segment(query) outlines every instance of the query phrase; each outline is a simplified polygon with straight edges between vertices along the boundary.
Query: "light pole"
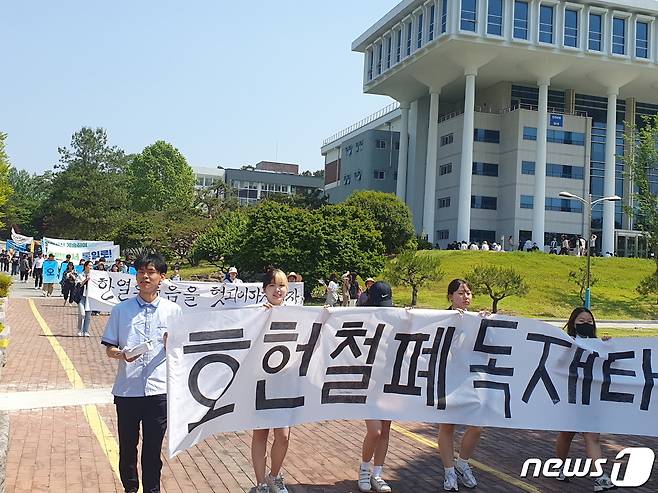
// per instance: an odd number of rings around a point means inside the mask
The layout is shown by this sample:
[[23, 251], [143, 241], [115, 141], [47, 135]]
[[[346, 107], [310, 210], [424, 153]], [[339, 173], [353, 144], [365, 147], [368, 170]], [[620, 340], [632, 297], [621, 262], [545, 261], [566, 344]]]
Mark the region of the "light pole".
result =
[[587, 239], [587, 256], [586, 279], [585, 300], [584, 307], [590, 309], [591, 304], [590, 281], [591, 264], [590, 255], [592, 244], [591, 222], [592, 220], [592, 207], [605, 201], [622, 201], [621, 197], [616, 195], [608, 196], [592, 201], [592, 197], [590, 193], [584, 198], [581, 197], [566, 191], [561, 192], [559, 192], [559, 196], [563, 198], [574, 199], [579, 201], [585, 206], [587, 219], [586, 223]]

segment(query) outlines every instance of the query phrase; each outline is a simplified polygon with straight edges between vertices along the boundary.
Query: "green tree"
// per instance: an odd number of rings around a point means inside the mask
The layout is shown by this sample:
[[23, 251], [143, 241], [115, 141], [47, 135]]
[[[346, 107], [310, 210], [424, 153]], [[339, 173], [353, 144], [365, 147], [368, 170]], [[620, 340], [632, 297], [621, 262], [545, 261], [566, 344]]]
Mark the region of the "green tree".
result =
[[[638, 293], [644, 296], [656, 295], [658, 297], [658, 275], [652, 274], [647, 276], [642, 280], [637, 288]], [[658, 298], [656, 303], [658, 304]]]
[[[7, 134], [0, 132], [0, 210], [4, 210], [4, 206], [8, 201], [13, 191], [8, 179], [10, 166], [9, 158], [6, 152], [6, 140]], [[5, 224], [1, 219], [5, 216], [4, 212], [0, 212], [0, 228]]]
[[375, 191], [364, 190], [354, 192], [344, 203], [368, 212], [372, 218], [377, 228], [381, 233], [386, 255], [396, 254], [406, 249], [416, 249], [416, 243], [415, 232], [409, 207], [393, 194]]
[[[584, 292], [587, 286], [587, 272], [586, 268], [580, 266], [577, 271], [570, 271], [568, 275], [568, 280], [574, 283], [578, 286], [579, 290], [579, 296], [584, 306], [585, 301]], [[599, 280], [590, 273], [590, 279], [589, 283], [590, 287], [594, 286]]]
[[209, 228], [197, 238], [193, 247], [191, 254], [195, 264], [202, 260], [206, 260], [217, 266], [221, 270], [226, 270], [228, 259], [233, 260], [237, 255], [245, 239], [247, 230], [247, 216], [245, 210], [226, 210], [214, 218], [213, 222]]
[[358, 272], [364, 277], [375, 275], [382, 269], [384, 248], [379, 234], [369, 214], [354, 207], [345, 205], [328, 205], [316, 210], [309, 210], [269, 201], [263, 201], [255, 207], [249, 207], [246, 229], [249, 235], [245, 240], [237, 255], [229, 257], [233, 263], [240, 266], [247, 275], [254, 276], [268, 266], [272, 265], [287, 270], [293, 270], [303, 275], [309, 292], [319, 278], [326, 278], [331, 272], [348, 270]]
[[438, 282], [444, 277], [444, 273], [441, 269], [441, 263], [439, 257], [429, 254], [410, 250], [404, 252], [397, 257], [389, 261], [384, 271], [384, 278], [394, 286], [402, 285], [411, 287], [412, 291], [411, 306], [416, 306], [417, 302], [419, 289], [430, 282]]
[[[654, 259], [656, 263], [655, 280], [646, 285], [658, 284], [658, 185], [656, 181], [658, 174], [658, 149], [656, 145], [658, 138], [658, 114], [651, 117], [645, 117], [638, 129], [632, 126], [626, 137], [626, 144], [630, 150], [625, 163], [636, 192], [633, 196], [633, 207], [627, 208], [627, 212], [635, 218], [635, 226], [642, 231], [647, 240], [649, 247], [654, 254]], [[638, 287], [638, 291], [643, 286], [644, 282]]]
[[320, 189], [316, 189], [311, 191], [292, 194], [290, 195], [283, 193], [275, 193], [270, 195], [265, 199], [268, 200], [289, 205], [289, 206], [310, 209], [318, 209], [323, 206], [329, 205], [328, 196], [324, 194], [324, 191]]
[[29, 236], [39, 236], [42, 230], [43, 206], [50, 194], [50, 183], [52, 179], [52, 171], [47, 171], [40, 175], [34, 174], [11, 167], [9, 170], [8, 179], [13, 191], [9, 201], [5, 204], [6, 224], [0, 231], [6, 236], [10, 235], [12, 226], [22, 234]]
[[520, 273], [512, 268], [506, 268], [495, 266], [486, 266], [482, 265], [476, 267], [465, 276], [474, 294], [488, 294], [492, 300], [492, 312], [497, 313], [498, 309], [498, 305], [501, 300], [509, 296], [526, 296], [529, 290]]
[[174, 207], [191, 207], [193, 203], [195, 178], [193, 171], [182, 154], [168, 142], [159, 141], [147, 147], [132, 159], [129, 165], [131, 201], [134, 210], [140, 212], [165, 210]]
[[202, 215], [210, 219], [215, 218], [225, 211], [230, 210], [236, 210], [240, 206], [235, 189], [219, 178], [212, 186], [197, 190], [195, 197], [195, 203], [194, 208]]
[[93, 240], [110, 238], [117, 224], [124, 220], [130, 211], [125, 210], [128, 202], [128, 182], [123, 174], [128, 159], [122, 150], [114, 146], [109, 146], [105, 129], [84, 127], [72, 136], [71, 148], [59, 148], [60, 162], [56, 167], [57, 171], [52, 178], [49, 195], [44, 204], [43, 233], [47, 236], [60, 236]]

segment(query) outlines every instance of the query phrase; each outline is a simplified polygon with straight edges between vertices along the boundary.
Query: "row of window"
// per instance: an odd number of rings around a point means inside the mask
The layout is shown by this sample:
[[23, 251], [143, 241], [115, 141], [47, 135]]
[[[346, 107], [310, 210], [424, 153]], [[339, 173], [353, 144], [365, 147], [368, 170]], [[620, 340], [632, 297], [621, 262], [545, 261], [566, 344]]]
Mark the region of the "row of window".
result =
[[[547, 132], [547, 142], [552, 143], [583, 146], [585, 145], [585, 135], [584, 133], [568, 131], [548, 129]], [[523, 132], [523, 139], [535, 141], [537, 140], [537, 127], [524, 127]]]
[[[651, 21], [640, 18], [634, 21], [634, 40], [629, 39], [631, 16], [621, 13], [612, 15], [611, 33], [606, 32], [606, 15], [604, 9], [585, 13], [583, 9], [566, 7], [564, 11], [561, 41], [564, 47], [579, 48], [581, 45], [581, 28], [585, 27], [587, 49], [594, 52], [604, 52], [604, 39], [609, 38], [611, 53], [618, 55], [627, 55], [633, 52], [636, 58], [650, 59], [651, 29]], [[404, 22], [382, 41], [375, 44], [367, 53], [367, 81], [371, 80], [412, 54], [426, 43], [434, 40], [437, 35], [437, 26], [441, 35], [447, 31], [448, 0], [441, 0], [425, 7]], [[494, 36], [504, 36], [505, 0], [461, 0], [460, 27], [461, 31], [478, 32], [478, 1], [487, 1], [486, 34]], [[549, 3], [542, 3], [539, 7], [539, 13], [536, 26], [539, 43], [554, 44], [558, 42], [557, 23], [557, 7]], [[514, 0], [513, 5], [513, 15], [512, 38], [518, 40], [530, 40], [531, 9], [529, 0]], [[440, 25], [436, 26], [438, 17]]]
[[[358, 152], [364, 148], [364, 141], [360, 140], [353, 145], [347, 145], [345, 148], [345, 153], [348, 157], [352, 155], [353, 151]], [[386, 149], [389, 144], [385, 139], [377, 139], [375, 142], [376, 149]], [[399, 150], [399, 141], [393, 142], [394, 150]]]
[[[378, 43], [367, 54], [368, 65], [367, 80], [371, 80], [407, 57], [426, 43], [434, 40], [436, 36], [437, 24], [437, 4], [433, 3], [406, 20], [383, 41]], [[439, 27], [441, 33], [445, 33], [447, 29], [447, 22], [448, 0], [441, 0], [438, 4], [440, 8]]]
[[[485, 196], [481, 196], [471, 195], [471, 208], [476, 209], [481, 209], [496, 210], [497, 206], [497, 197]], [[451, 203], [451, 197], [442, 197], [437, 200], [437, 205], [438, 209], [450, 207]]]
[[[605, 12], [590, 12], [585, 19], [581, 9], [567, 8], [564, 11], [562, 41], [564, 46], [576, 48], [580, 46], [580, 29], [583, 22], [587, 21], [587, 48], [592, 51], [602, 52], [605, 33]], [[556, 44], [556, 6], [542, 2], [539, 9], [538, 30], [538, 39], [541, 43]], [[615, 54], [627, 55], [627, 40], [630, 18], [623, 15], [612, 15], [611, 51]], [[529, 1], [515, 0], [513, 8], [513, 39], [529, 40], [530, 10]], [[487, 0], [487, 35], [503, 36], [504, 0]], [[635, 23], [635, 57], [649, 59], [650, 33], [650, 22], [638, 19]], [[462, 5], [460, 26], [463, 31], [477, 32], [477, 0], [463, 1]]]
[[[373, 170], [373, 178], [376, 180], [386, 180], [386, 171], [382, 170]], [[342, 180], [344, 185], [350, 185], [352, 180], [352, 174], [345, 174]], [[356, 170], [353, 175], [355, 181], [361, 181], [362, 177], [362, 173], [361, 170]], [[394, 172], [394, 179], [397, 179], [397, 172]]]
[[[545, 200], [545, 210], [548, 211], [567, 212], [574, 213], [583, 213], [583, 207], [582, 203], [576, 200], [546, 197]], [[530, 195], [520, 195], [520, 208], [525, 209], [534, 209], [534, 196]]]
[[[581, 166], [565, 165], [550, 163], [546, 163], [546, 176], [549, 177], [565, 178], [570, 179], [577, 179], [581, 180], [584, 179], [584, 167]], [[531, 161], [522, 161], [522, 174], [527, 175], [535, 175], [535, 162]]]
[[[474, 131], [474, 142], [495, 143], [500, 143], [500, 132], [496, 130], [480, 129], [476, 128]], [[454, 134], [450, 133], [440, 137], [440, 146], [442, 147], [454, 143]]]

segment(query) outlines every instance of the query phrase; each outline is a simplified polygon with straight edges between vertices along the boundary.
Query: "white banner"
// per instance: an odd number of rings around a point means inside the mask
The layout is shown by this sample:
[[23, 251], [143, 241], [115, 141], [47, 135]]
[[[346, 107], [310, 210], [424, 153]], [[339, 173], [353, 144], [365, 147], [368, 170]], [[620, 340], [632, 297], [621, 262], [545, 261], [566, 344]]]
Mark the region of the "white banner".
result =
[[49, 243], [46, 255], [53, 254], [57, 260], [64, 260], [67, 254], [71, 256], [71, 261], [78, 264], [81, 259], [96, 261], [100, 258], [105, 258], [106, 262], [111, 263], [117, 258], [120, 258], [120, 247], [115, 245], [110, 242], [107, 246], [91, 246], [78, 248], [66, 247], [62, 247]]
[[16, 233], [13, 227], [12, 226], [11, 233], [11, 238], [14, 243], [18, 245], [31, 245], [35, 238], [26, 236]]
[[[201, 311], [237, 308], [266, 302], [261, 283], [228, 284], [221, 282], [202, 282], [172, 281], [167, 279], [161, 284], [160, 295], [180, 305], [183, 311]], [[92, 271], [91, 279], [88, 289], [88, 294], [91, 310], [104, 312], [111, 311], [112, 307], [120, 302], [137, 295], [139, 290], [134, 275], [129, 274], [98, 271]], [[304, 298], [303, 283], [290, 283], [285, 303], [293, 305], [303, 305]]]
[[50, 253], [48, 249], [50, 246], [64, 248], [70, 248], [77, 249], [79, 248], [87, 250], [97, 249], [114, 246], [114, 242], [110, 241], [82, 240], [72, 240], [60, 239], [44, 237], [42, 240], [42, 249], [46, 255]]
[[391, 308], [254, 307], [237, 310], [185, 313], [182, 327], [170, 331], [167, 348], [169, 453], [171, 457], [215, 433], [277, 427], [334, 419], [376, 419], [477, 425], [519, 429], [558, 430], [658, 436], [658, 397], [653, 389], [658, 377], [658, 338], [626, 338], [604, 342], [598, 339], [573, 339], [560, 329], [539, 321], [496, 316], [486, 318], [449, 311]]

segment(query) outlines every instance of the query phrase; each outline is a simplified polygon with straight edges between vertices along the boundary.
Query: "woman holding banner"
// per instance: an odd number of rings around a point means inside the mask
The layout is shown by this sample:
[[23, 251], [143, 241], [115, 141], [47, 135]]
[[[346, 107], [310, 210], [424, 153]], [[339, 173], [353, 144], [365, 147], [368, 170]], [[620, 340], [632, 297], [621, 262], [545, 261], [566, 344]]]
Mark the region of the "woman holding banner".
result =
[[[468, 462], [479, 441], [481, 433], [481, 427], [468, 426], [462, 438], [459, 454], [455, 461], [454, 456], [454, 436], [455, 424], [440, 423], [438, 441], [440, 455], [444, 466], [444, 491], [458, 491], [458, 478], [463, 485], [468, 488], [476, 488], [477, 482]], [[467, 281], [460, 279], [454, 279], [448, 284], [447, 296], [451, 304], [448, 310], [456, 310], [462, 313], [470, 308], [473, 294]], [[479, 314], [486, 317], [489, 312], [483, 311]]]
[[[365, 420], [367, 432], [362, 444], [362, 461], [359, 471], [358, 487], [360, 491], [365, 492], [389, 493], [392, 489], [382, 478], [384, 463], [389, 444], [391, 420]], [[372, 283], [368, 290], [368, 297], [363, 306], [384, 307], [392, 307], [392, 291], [389, 284], [382, 281]], [[371, 462], [374, 458], [374, 469], [371, 469]]]
[[[252, 430], [251, 456], [257, 482], [256, 493], [288, 493], [283, 480], [281, 470], [288, 448], [290, 433], [290, 427], [274, 428], [274, 439], [271, 450], [271, 464], [270, 473], [266, 475], [267, 449], [267, 442], [270, 429]], [[278, 269], [270, 269], [265, 274], [263, 282], [263, 289], [268, 302], [264, 306], [270, 309], [283, 305], [288, 289], [288, 280], [286, 274]]]
[[[83, 273], [82, 271], [77, 277], [77, 281], [72, 291], [77, 291], [80, 298], [78, 302], [79, 311], [78, 326], [78, 336], [90, 337], [89, 329], [91, 318], [91, 311], [89, 305], [88, 296], [86, 296], [87, 290], [87, 285], [90, 279], [90, 273], [92, 269], [92, 261], [89, 260], [84, 263]], [[73, 264], [69, 262], [69, 267], [73, 267]]]
[[[597, 337], [595, 320], [591, 311], [582, 307], [578, 307], [573, 310], [565, 327], [568, 334], [576, 339], [583, 338], [595, 338]], [[586, 449], [587, 457], [595, 461], [602, 458], [602, 454], [599, 433], [583, 433]], [[556, 454], [563, 462], [567, 459], [572, 441], [577, 432], [563, 432], [559, 432], [556, 442]], [[594, 491], [603, 491], [616, 488], [607, 473], [605, 473], [594, 480]], [[568, 481], [562, 469], [557, 479], [561, 481]], [[609, 340], [610, 337], [603, 336], [602, 340]]]

